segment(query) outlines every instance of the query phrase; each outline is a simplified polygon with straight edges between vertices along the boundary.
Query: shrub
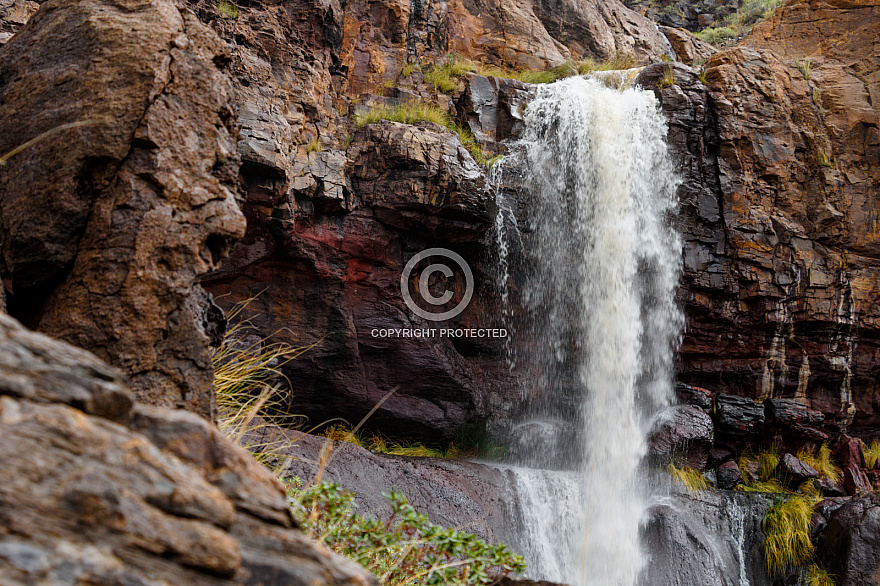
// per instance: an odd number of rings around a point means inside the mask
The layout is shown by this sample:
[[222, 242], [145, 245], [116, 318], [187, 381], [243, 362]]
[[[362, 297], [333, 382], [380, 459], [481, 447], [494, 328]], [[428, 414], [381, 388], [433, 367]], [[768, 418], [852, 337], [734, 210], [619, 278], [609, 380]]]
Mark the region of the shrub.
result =
[[658, 83], [658, 87], [662, 89], [668, 87], [675, 85], [674, 72], [671, 66], [667, 65], [663, 67], [663, 71], [660, 78]]
[[810, 80], [811, 76], [811, 69], [812, 65], [810, 61], [805, 60], [795, 62], [796, 67], [800, 72], [805, 80]]
[[669, 472], [673, 479], [683, 485], [690, 493], [695, 494], [700, 491], [708, 489], [708, 484], [699, 471], [686, 467], [680, 468], [676, 467], [674, 463], [670, 463], [667, 467], [667, 471]]
[[238, 17], [239, 13], [238, 7], [234, 4], [226, 0], [221, 0], [219, 3], [218, 9], [220, 13], [230, 18], [235, 19]]
[[303, 529], [313, 538], [321, 541], [335, 551], [359, 563], [376, 575], [384, 585], [397, 586], [416, 584], [460, 584], [475, 585], [496, 583], [509, 574], [522, 572], [527, 568], [523, 558], [514, 554], [503, 544], [489, 544], [474, 535], [430, 523], [426, 516], [415, 511], [406, 498], [394, 491], [385, 496], [391, 501], [392, 517], [386, 521], [363, 517], [354, 512], [354, 500], [351, 494], [328, 482], [321, 482], [302, 489], [295, 485], [289, 486], [289, 494], [296, 512], [303, 521]]
[[703, 29], [695, 34], [698, 38], [713, 45], [722, 45], [728, 41], [737, 37], [738, 35], [734, 29], [726, 26], [722, 26], [720, 27]]
[[795, 496], [770, 508], [762, 520], [762, 529], [765, 535], [765, 560], [770, 574], [780, 575], [790, 570], [797, 570], [807, 565], [813, 557], [814, 547], [810, 537], [811, 524], [815, 500], [800, 496]]

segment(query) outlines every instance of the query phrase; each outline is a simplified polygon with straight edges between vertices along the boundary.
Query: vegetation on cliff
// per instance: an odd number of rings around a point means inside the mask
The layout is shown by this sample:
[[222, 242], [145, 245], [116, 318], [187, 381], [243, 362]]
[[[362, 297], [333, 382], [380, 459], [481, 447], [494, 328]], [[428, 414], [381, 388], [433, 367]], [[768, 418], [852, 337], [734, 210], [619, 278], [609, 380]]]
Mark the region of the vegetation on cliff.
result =
[[721, 47], [729, 45], [748, 34], [755, 25], [762, 20], [769, 17], [777, 8], [783, 4], [783, 0], [745, 0], [740, 6], [738, 10], [721, 20], [718, 26], [705, 28], [695, 33], [697, 37], [706, 42]]

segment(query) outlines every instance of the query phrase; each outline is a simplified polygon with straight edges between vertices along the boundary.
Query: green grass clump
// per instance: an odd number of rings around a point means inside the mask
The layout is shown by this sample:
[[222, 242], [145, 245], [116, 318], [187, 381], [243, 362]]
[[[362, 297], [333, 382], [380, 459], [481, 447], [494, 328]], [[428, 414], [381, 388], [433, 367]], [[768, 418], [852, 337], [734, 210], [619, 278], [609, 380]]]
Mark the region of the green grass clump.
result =
[[806, 60], [802, 60], [795, 63], [797, 69], [802, 75], [805, 80], [811, 80], [811, 75], [812, 65], [810, 61]]
[[835, 586], [833, 577], [823, 568], [815, 564], [811, 564], [808, 569], [806, 586]]
[[503, 544], [490, 544], [472, 534], [432, 524], [426, 516], [415, 511], [404, 496], [394, 491], [385, 496], [391, 501], [392, 513], [390, 520], [384, 521], [355, 514], [353, 496], [333, 483], [319, 482], [302, 489], [295, 484], [287, 486], [296, 513], [309, 537], [321, 541], [331, 549], [359, 563], [379, 578], [379, 582], [386, 586], [437, 585], [472, 585], [495, 584], [508, 575], [521, 573], [527, 567], [522, 557], [514, 554]]
[[678, 468], [673, 462], [667, 466], [667, 470], [674, 480], [684, 486], [690, 493], [695, 494], [700, 491], [708, 489], [708, 484], [700, 472], [688, 467]]
[[476, 72], [477, 68], [474, 63], [455, 54], [448, 55], [445, 61], [439, 65], [432, 66], [424, 75], [425, 81], [433, 86], [442, 93], [448, 93], [454, 91], [458, 84], [458, 78], [462, 77], [468, 72]]
[[382, 120], [386, 120], [408, 124], [413, 124], [424, 121], [435, 123], [453, 132], [457, 133], [463, 146], [470, 151], [475, 161], [479, 164], [485, 164], [485, 156], [470, 131], [456, 124], [443, 109], [434, 105], [416, 101], [411, 101], [392, 106], [381, 105], [372, 108], [364, 114], [356, 117], [356, 123], [359, 128]]
[[660, 79], [658, 83], [658, 87], [662, 89], [670, 86], [675, 85], [674, 74], [672, 67], [666, 64], [663, 69]]
[[220, 13], [230, 18], [235, 19], [239, 16], [239, 8], [234, 4], [226, 0], [221, 0], [219, 3], [218, 9]]
[[724, 46], [734, 39], [747, 35], [758, 22], [769, 17], [777, 8], [783, 4], [785, 0], [744, 0], [737, 11], [724, 18], [717, 26], [704, 29], [695, 33], [697, 37], [704, 41], [717, 46]]
[[880, 457], [880, 440], [874, 440], [871, 444], [864, 447], [863, 452], [865, 457], [867, 469], [872, 469], [876, 467], [877, 462]]
[[772, 575], [780, 575], [791, 570], [797, 570], [807, 565], [812, 559], [815, 549], [810, 537], [811, 524], [815, 500], [802, 496], [793, 496], [787, 500], [775, 505], [768, 510], [762, 521], [762, 529], [765, 535], [765, 558], [768, 570]]

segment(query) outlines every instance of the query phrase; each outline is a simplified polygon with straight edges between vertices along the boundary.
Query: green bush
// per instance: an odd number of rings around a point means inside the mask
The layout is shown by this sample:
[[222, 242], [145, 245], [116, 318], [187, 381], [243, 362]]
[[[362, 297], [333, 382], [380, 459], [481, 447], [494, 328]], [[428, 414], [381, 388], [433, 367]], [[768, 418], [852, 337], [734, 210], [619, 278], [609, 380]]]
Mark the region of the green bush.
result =
[[392, 517], [386, 521], [363, 517], [354, 512], [353, 496], [332, 483], [321, 482], [302, 489], [295, 485], [289, 485], [289, 494], [295, 510], [309, 536], [322, 542], [335, 551], [359, 563], [379, 577], [381, 583], [390, 586], [425, 584], [471, 585], [494, 584], [509, 574], [524, 572], [526, 565], [522, 557], [514, 554], [503, 544], [489, 544], [472, 534], [432, 524], [425, 515], [416, 512], [402, 495], [394, 491], [385, 496], [391, 501]]
[[722, 45], [728, 41], [737, 37], [738, 35], [736, 31], [732, 28], [727, 26], [721, 26], [714, 28], [707, 28], [695, 33], [695, 36], [704, 41], [713, 45]]

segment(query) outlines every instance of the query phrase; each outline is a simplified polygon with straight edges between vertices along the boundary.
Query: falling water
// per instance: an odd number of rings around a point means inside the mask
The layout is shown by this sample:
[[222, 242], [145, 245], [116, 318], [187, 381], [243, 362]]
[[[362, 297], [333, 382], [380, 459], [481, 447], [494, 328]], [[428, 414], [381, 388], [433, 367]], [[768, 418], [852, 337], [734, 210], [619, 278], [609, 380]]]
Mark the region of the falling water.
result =
[[528, 387], [529, 407], [516, 429], [522, 463], [535, 469], [552, 465], [580, 472], [583, 497], [557, 503], [565, 516], [578, 520], [577, 538], [568, 538], [563, 530], [553, 533], [553, 548], [565, 582], [594, 586], [633, 586], [644, 562], [639, 543], [639, 526], [646, 510], [647, 494], [639, 482], [638, 466], [646, 451], [646, 435], [654, 413], [670, 400], [673, 352], [683, 321], [674, 299], [680, 268], [680, 240], [671, 226], [677, 180], [665, 146], [666, 126], [653, 93], [636, 89], [614, 90], [595, 79], [576, 77], [540, 87], [526, 109], [523, 137], [512, 149], [514, 155], [501, 163], [518, 169], [523, 196], [529, 198], [528, 217], [521, 220], [524, 242], [521, 250], [522, 302], [526, 322], [520, 329], [517, 366]]

